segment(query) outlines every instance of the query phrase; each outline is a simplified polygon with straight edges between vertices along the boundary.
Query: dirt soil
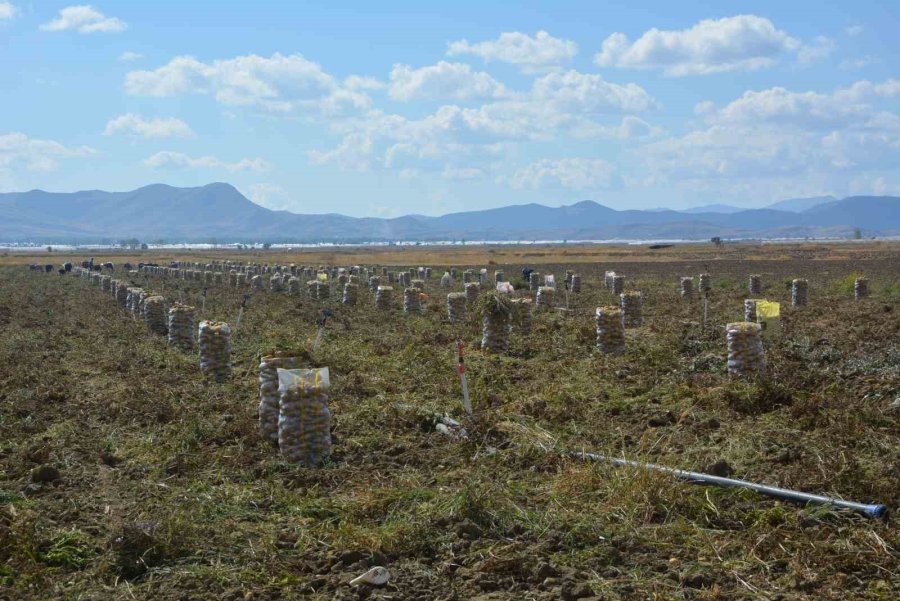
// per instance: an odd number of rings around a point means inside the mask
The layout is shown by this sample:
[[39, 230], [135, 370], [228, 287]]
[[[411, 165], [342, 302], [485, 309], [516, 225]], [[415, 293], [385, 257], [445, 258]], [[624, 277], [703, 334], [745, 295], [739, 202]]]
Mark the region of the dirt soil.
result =
[[[900, 248], [891, 244], [809, 245], [690, 246], [652, 251], [645, 248], [513, 247], [439, 251], [425, 249], [307, 253], [148, 253], [129, 257], [163, 263], [176, 256], [308, 264], [455, 265], [500, 269], [521, 288], [521, 268], [529, 265], [562, 281], [566, 268], [583, 275], [583, 292], [569, 295], [569, 309], [536, 314], [532, 335], [512, 334], [509, 354], [490, 357], [477, 349], [482, 323], [472, 315], [464, 324], [449, 324], [438, 267], [426, 285], [430, 298], [421, 316], [405, 316], [400, 309], [378, 313], [367, 289], [353, 308], [342, 305], [335, 291], [326, 303], [284, 293], [253, 292], [234, 337], [232, 379], [222, 386], [204, 381], [195, 356], [170, 347], [85, 278], [31, 272], [24, 264], [47, 256], [6, 255], [0, 268], [0, 599], [280, 600], [285, 599], [900, 599], [900, 535], [891, 516], [882, 521], [827, 507], [801, 506], [743, 491], [688, 484], [645, 470], [584, 463], [560, 454], [581, 449], [865, 502], [900, 507]], [[330, 367], [334, 449], [327, 463], [316, 470], [289, 465], [258, 433], [258, 357], [274, 348], [296, 350], [310, 367]], [[741, 320], [750, 273], [762, 275], [766, 298], [782, 302], [783, 336], [765, 341], [769, 377], [761, 381], [736, 380], [726, 374], [724, 323]], [[601, 283], [605, 269], [626, 275], [626, 289], [644, 293], [644, 326], [628, 330], [625, 356], [605, 356], [596, 349], [594, 309], [616, 301]], [[201, 308], [203, 284], [123, 273], [124, 253], [94, 257], [117, 263], [115, 276]], [[210, 285], [202, 317], [236, 323], [243, 290]], [[679, 296], [679, 276], [712, 273], [708, 325], [703, 326], [703, 300]], [[464, 417], [455, 355], [457, 338], [464, 342], [475, 418]], [[351, 586], [347, 582], [376, 564], [391, 570], [385, 587]], [[442, 412], [464, 422], [470, 436], [458, 439], [438, 432], [433, 415]], [[809, 307], [790, 307], [790, 279], [809, 278]], [[317, 318], [326, 307], [333, 311], [318, 350], [312, 350]], [[851, 289], [858, 274], [870, 278], [871, 297], [855, 302]]]

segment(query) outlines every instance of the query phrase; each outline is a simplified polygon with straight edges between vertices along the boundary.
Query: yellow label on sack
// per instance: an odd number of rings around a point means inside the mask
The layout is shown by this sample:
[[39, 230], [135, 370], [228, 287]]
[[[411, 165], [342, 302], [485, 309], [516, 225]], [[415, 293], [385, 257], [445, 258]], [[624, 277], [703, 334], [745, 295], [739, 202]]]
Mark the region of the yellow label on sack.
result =
[[768, 337], [781, 335], [780, 308], [780, 303], [760, 300], [756, 302], [757, 322], [761, 327], [763, 335]]

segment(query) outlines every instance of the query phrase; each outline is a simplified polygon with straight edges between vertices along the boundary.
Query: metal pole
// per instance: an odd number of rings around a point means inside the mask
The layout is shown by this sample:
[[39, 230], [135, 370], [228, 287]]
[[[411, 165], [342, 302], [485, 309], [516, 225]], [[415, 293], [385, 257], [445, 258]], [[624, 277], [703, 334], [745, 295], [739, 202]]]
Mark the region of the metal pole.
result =
[[616, 466], [626, 466], [652, 470], [671, 475], [677, 478], [688, 482], [710, 484], [726, 487], [749, 489], [761, 494], [797, 502], [821, 505], [829, 505], [858, 512], [868, 517], [883, 517], [887, 510], [887, 506], [880, 504], [865, 504], [765, 485], [734, 479], [677, 469], [650, 463], [643, 463], [636, 461], [618, 458], [612, 458], [590, 452], [572, 452], [572, 456], [588, 461], [602, 461], [610, 463]]

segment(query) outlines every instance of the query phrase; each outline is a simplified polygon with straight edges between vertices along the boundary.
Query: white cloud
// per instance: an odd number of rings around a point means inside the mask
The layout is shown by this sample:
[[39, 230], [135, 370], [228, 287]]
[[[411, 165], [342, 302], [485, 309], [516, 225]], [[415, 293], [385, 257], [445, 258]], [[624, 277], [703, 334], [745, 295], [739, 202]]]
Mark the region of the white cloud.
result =
[[845, 59], [840, 62], [838, 66], [839, 69], [848, 71], [861, 69], [877, 61], [875, 58], [869, 55], [866, 55], [862, 57], [853, 59]]
[[642, 138], [648, 138], [660, 135], [662, 130], [637, 117], [631, 116], [625, 116], [619, 125], [602, 125], [589, 120], [577, 121], [568, 132], [576, 138], [589, 139], [611, 139], [626, 140]]
[[558, 112], [595, 114], [602, 113], [642, 112], [655, 107], [657, 103], [644, 89], [633, 83], [623, 85], [606, 82], [600, 75], [580, 73], [574, 70], [561, 73], [550, 73], [534, 81], [532, 91], [532, 99], [535, 103], [542, 104], [548, 103]]
[[699, 75], [724, 72], [754, 70], [772, 66], [784, 53], [799, 51], [804, 47], [800, 42], [775, 26], [769, 19], [752, 15], [739, 15], [715, 20], [711, 19], [703, 20], [688, 29], [668, 30], [650, 29], [634, 42], [630, 42], [624, 33], [615, 33], [606, 38], [594, 60], [599, 66], [641, 69], [661, 69], [669, 76]]
[[464, 39], [449, 44], [447, 54], [451, 56], [469, 54], [481, 57], [486, 62], [496, 61], [510, 63], [529, 73], [555, 68], [568, 63], [577, 53], [577, 46], [574, 42], [553, 37], [545, 31], [538, 31], [534, 37], [518, 32], [501, 33], [497, 40], [475, 43], [471, 43]]
[[470, 167], [458, 167], [446, 166], [441, 174], [442, 178], [450, 180], [465, 181], [480, 179], [485, 176], [484, 170], [480, 168]]
[[46, 172], [55, 170], [58, 166], [58, 160], [90, 156], [96, 154], [95, 150], [86, 146], [74, 148], [67, 147], [57, 141], [31, 138], [21, 132], [13, 132], [5, 134], [0, 134], [0, 169], [24, 167], [28, 171]]
[[0, 1], [0, 21], [6, 20], [10, 20], [17, 16], [19, 11], [16, 6], [6, 1]]
[[[465, 168], [477, 166], [472, 164], [459, 164], [458, 157], [465, 157], [470, 163], [493, 155], [506, 144], [521, 141], [550, 141], [571, 134], [580, 137], [616, 137], [623, 139], [656, 133], [647, 123], [626, 114], [645, 111], [656, 106], [656, 101], [636, 84], [623, 85], [606, 82], [598, 75], [568, 71], [547, 74], [534, 81], [531, 89], [525, 92], [510, 92], [509, 97], [470, 108], [453, 105], [441, 106], [431, 114], [417, 119], [372, 110], [359, 118], [344, 120], [333, 125], [334, 131], [342, 136], [342, 141], [332, 150], [310, 152], [308, 156], [313, 164], [335, 163], [350, 169], [366, 170], [378, 165], [393, 169], [421, 168], [439, 172], [447, 166]], [[627, 116], [620, 125], [602, 125], [594, 119], [609, 114]]]
[[703, 130], [693, 131], [681, 137], [667, 139], [649, 144], [641, 149], [641, 154], [652, 171], [664, 174], [675, 179], [720, 179], [788, 175], [797, 175], [803, 172], [814, 159], [815, 135], [796, 131], [789, 134], [774, 127], [727, 126], [716, 125]]
[[871, 103], [880, 99], [900, 96], [900, 79], [890, 79], [878, 84], [865, 80], [858, 81], [845, 88], [839, 88], [830, 94], [811, 92], [795, 92], [779, 87], [758, 91], [750, 91], [718, 110], [710, 103], [703, 103], [697, 107], [706, 114], [707, 121], [714, 123], [741, 123], [748, 124], [767, 123], [787, 125], [806, 128], [821, 128], [840, 127], [865, 120], [873, 114]]
[[131, 51], [126, 51], [121, 54], [118, 58], [119, 61], [125, 62], [129, 62], [137, 60], [143, 58], [143, 54]]
[[577, 158], [565, 158], [561, 159], [542, 159], [516, 171], [509, 180], [510, 185], [515, 189], [528, 188], [535, 189], [550, 185], [558, 185], [575, 190], [610, 188], [616, 185], [617, 180], [615, 168], [607, 162], [601, 159]]
[[352, 75], [345, 78], [344, 85], [348, 90], [378, 90], [386, 88], [386, 84], [373, 77]]
[[890, 79], [878, 84], [863, 80], [829, 93], [795, 92], [780, 88], [748, 92], [719, 109], [711, 102], [701, 103], [696, 109], [707, 125], [679, 137], [666, 138], [643, 146], [639, 152], [647, 171], [660, 181], [681, 182], [724, 188], [740, 188], [750, 193], [754, 186], [790, 189], [792, 178], [797, 185], [807, 182], [834, 182], [843, 186], [849, 173], [900, 167], [900, 114], [887, 110], [895, 107], [888, 100], [900, 95], [900, 79]]
[[108, 17], [90, 5], [77, 5], [64, 8], [59, 11], [57, 18], [40, 26], [41, 30], [52, 32], [75, 30], [83, 34], [101, 32], [111, 33], [124, 31], [127, 27], [126, 23], [116, 17]]
[[850, 36], [854, 37], [859, 35], [863, 33], [864, 27], [860, 25], [853, 25], [845, 28], [845, 33]]
[[153, 168], [196, 169], [200, 168], [213, 169], [224, 169], [230, 171], [249, 171], [260, 172], [268, 170], [270, 166], [266, 161], [260, 158], [250, 159], [246, 158], [234, 163], [225, 162], [213, 156], [191, 157], [184, 153], [172, 151], [162, 151], [155, 154], [144, 161], [144, 165]]
[[194, 133], [187, 123], [179, 119], [171, 117], [167, 118], [154, 118], [146, 120], [138, 114], [127, 113], [110, 120], [107, 124], [103, 134], [107, 136], [122, 133], [149, 139], [176, 137], [192, 137]]
[[797, 56], [798, 61], [802, 64], [808, 64], [822, 60], [828, 57], [836, 47], [834, 41], [827, 37], [823, 36], [817, 36], [810, 44], [802, 46], [799, 50]]
[[408, 65], [396, 64], [391, 71], [389, 94], [394, 100], [407, 101], [418, 99], [446, 99], [463, 101], [479, 98], [498, 98], [508, 95], [506, 88], [487, 73], [474, 71], [466, 64], [441, 61], [435, 65], [414, 69]]
[[255, 203], [266, 208], [274, 210], [291, 210], [293, 207], [293, 202], [288, 198], [287, 191], [282, 187], [278, 185], [269, 183], [258, 183], [250, 186], [248, 197]]
[[335, 114], [351, 108], [356, 109], [369, 107], [370, 98], [361, 90], [375, 81], [364, 78], [349, 79], [350, 86], [344, 85], [322, 69], [319, 65], [298, 54], [288, 56], [276, 53], [269, 57], [250, 55], [205, 63], [189, 56], [175, 57], [167, 64], [154, 70], [132, 71], [126, 75], [125, 88], [128, 94], [145, 96], [164, 97], [185, 94], [212, 94], [222, 105], [253, 106], [277, 113], [295, 113]]

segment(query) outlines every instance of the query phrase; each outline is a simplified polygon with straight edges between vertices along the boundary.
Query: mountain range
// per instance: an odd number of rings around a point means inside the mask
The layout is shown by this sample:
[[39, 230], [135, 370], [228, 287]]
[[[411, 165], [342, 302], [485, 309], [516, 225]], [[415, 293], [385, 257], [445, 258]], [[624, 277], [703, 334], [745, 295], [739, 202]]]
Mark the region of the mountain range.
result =
[[68, 243], [113, 242], [125, 239], [176, 242], [349, 242], [483, 240], [586, 240], [653, 239], [765, 238], [850, 237], [858, 230], [865, 236], [900, 235], [900, 197], [862, 196], [844, 198], [822, 197], [782, 201], [761, 210], [715, 205], [686, 210], [615, 210], [589, 200], [559, 207], [530, 204], [448, 214], [437, 217], [410, 215], [394, 218], [358, 218], [335, 214], [299, 214], [268, 209], [253, 203], [227, 183], [213, 183], [202, 187], [178, 188], [157, 183], [129, 192], [86, 191], [70, 193], [52, 193], [39, 190], [0, 194], [0, 242]]

